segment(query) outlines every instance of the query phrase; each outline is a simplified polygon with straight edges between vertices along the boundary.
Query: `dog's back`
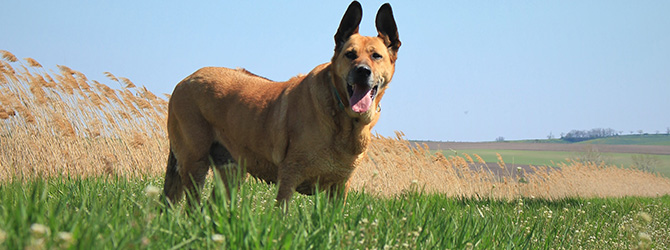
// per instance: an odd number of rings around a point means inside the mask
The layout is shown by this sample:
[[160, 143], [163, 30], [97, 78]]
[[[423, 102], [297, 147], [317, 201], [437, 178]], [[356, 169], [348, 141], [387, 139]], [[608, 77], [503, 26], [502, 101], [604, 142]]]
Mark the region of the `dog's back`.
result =
[[[278, 144], [272, 140], [273, 134], [286, 129], [280, 126], [287, 117], [280, 104], [282, 95], [291, 90], [291, 85], [296, 83], [298, 79], [285, 82], [274, 82], [262, 77], [253, 74], [243, 69], [232, 69], [217, 67], [209, 67], [200, 69], [177, 85], [170, 100], [168, 118], [168, 132], [171, 142], [177, 141], [191, 148], [203, 147], [207, 147], [216, 142], [222, 144], [236, 157], [252, 158], [245, 149], [255, 148], [254, 157], [261, 156], [268, 159], [272, 159], [271, 152], [265, 152], [260, 148], [269, 148], [267, 144]], [[203, 149], [193, 149], [190, 151], [202, 151]], [[179, 144], [172, 147], [178, 148]]]

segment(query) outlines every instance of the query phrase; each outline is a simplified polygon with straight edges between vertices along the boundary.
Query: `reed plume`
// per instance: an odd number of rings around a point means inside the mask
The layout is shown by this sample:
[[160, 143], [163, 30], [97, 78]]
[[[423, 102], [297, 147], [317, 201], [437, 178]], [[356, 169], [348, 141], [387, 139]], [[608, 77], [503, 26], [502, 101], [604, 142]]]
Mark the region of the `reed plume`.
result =
[[28, 63], [29, 66], [33, 67], [42, 68], [42, 65], [35, 60], [35, 59], [28, 57], [23, 59]]
[[15, 55], [5, 50], [0, 50], [0, 52], [5, 60], [9, 62], [16, 62], [18, 61]]
[[134, 83], [127, 78], [123, 77], [119, 77], [120, 80], [125, 84], [125, 88], [134, 88], [136, 87]]
[[112, 73], [108, 72], [106, 72], [102, 73], [111, 80], [114, 81], [119, 82], [118, 78], [115, 77]]

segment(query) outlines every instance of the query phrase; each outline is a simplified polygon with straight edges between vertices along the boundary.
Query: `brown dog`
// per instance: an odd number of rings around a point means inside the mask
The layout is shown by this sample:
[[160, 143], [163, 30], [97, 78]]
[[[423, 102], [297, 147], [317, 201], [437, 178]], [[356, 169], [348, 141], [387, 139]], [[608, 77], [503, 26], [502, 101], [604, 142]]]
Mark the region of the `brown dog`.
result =
[[[319, 65], [308, 74], [295, 77], [285, 82], [274, 82], [241, 69], [235, 69], [209, 67], [198, 70], [177, 85], [169, 101], [168, 128], [170, 150], [163, 193], [172, 204], [180, 200], [186, 189], [192, 197], [191, 201], [199, 201], [199, 190], [212, 163], [228, 189], [238, 184], [230, 182], [231, 168], [247, 172], [253, 176], [278, 185], [277, 202], [285, 205], [295, 191], [305, 194], [313, 194], [317, 184], [331, 196], [346, 198], [349, 178], [364, 154], [370, 141], [370, 131], [378, 119], [380, 110], [379, 103], [394, 73], [395, 63], [400, 45], [396, 24], [389, 4], [382, 5], [376, 16], [377, 37], [359, 36], [358, 29], [362, 15], [361, 5], [355, 1], [349, 6], [335, 35], [335, 52], [330, 63]], [[235, 161], [240, 164], [226, 164]]]

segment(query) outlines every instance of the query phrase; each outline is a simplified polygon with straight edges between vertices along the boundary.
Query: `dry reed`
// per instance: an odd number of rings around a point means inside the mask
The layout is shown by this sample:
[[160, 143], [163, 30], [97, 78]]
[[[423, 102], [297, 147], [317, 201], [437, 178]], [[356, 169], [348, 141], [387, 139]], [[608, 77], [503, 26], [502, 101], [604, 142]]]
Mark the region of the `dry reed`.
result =
[[148, 93], [145, 87], [140, 90], [115, 90], [96, 81], [91, 81], [82, 73], [66, 66], [58, 65], [59, 73], [48, 74], [36, 60], [29, 58], [25, 59], [31, 69], [27, 68], [10, 53], [1, 50], [4, 59], [0, 73], [0, 180], [49, 176], [65, 174], [74, 175], [106, 175], [111, 174], [131, 177], [158, 174], [163, 170], [167, 151], [167, 143], [165, 131], [167, 102]]
[[7, 60], [9, 62], [14, 62], [18, 61], [18, 60], [15, 55], [5, 50], [0, 50], [0, 54], [2, 54], [3, 59]]
[[[88, 80], [83, 73], [59, 65], [60, 74], [49, 74], [32, 58], [25, 59], [30, 69], [9, 52], [0, 50], [5, 61], [0, 62], [0, 182], [16, 178], [27, 178], [66, 175], [98, 176], [117, 175], [129, 177], [160, 176], [164, 170], [168, 149], [165, 127], [168, 102], [142, 87], [137, 87], [129, 79], [104, 72], [108, 79], [121, 84], [121, 89], [114, 89], [100, 82]], [[657, 196], [670, 193], [670, 179], [636, 169], [625, 169], [588, 162], [571, 162], [551, 167], [546, 166], [523, 169], [510, 169], [499, 155], [499, 162], [490, 166], [479, 155], [445, 156], [440, 153], [432, 153], [426, 145], [411, 145], [399, 131], [394, 139], [375, 135], [364, 161], [351, 178], [351, 188], [379, 195], [395, 195], [411, 190], [421, 189], [431, 193], [442, 193], [449, 196], [501, 199], [514, 199], [520, 197], [534, 197], [552, 199], [575, 197]]]
[[370, 193], [385, 195], [401, 193], [408, 190], [421, 189], [429, 193], [441, 193], [451, 196], [485, 199], [495, 199], [510, 200], [522, 197], [530, 197], [554, 200], [569, 197], [593, 197], [656, 196], [670, 194], [670, 180], [659, 175], [635, 169], [624, 169], [608, 165], [573, 161], [555, 166], [531, 166], [527, 169], [511, 169], [501, 160], [496, 164], [488, 165], [477, 155], [477, 163], [468, 155], [446, 157], [439, 153], [433, 153], [426, 147], [414, 145], [404, 139], [401, 132], [395, 138], [375, 137], [369, 150], [367, 162], [357, 169], [351, 184], [354, 189], [363, 189]]

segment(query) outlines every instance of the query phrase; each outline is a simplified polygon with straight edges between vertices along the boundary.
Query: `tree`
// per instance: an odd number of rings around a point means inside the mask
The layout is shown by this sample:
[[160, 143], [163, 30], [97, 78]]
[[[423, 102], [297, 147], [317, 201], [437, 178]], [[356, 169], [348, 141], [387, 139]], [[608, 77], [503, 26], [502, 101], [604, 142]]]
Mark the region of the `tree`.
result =
[[595, 128], [587, 131], [585, 130], [573, 130], [561, 137], [561, 139], [567, 141], [572, 142], [576, 142], [589, 140], [593, 139], [609, 137], [615, 136], [617, 135], [617, 131], [613, 129], [609, 128], [605, 129], [601, 128]]
[[548, 136], [547, 134], [547, 139], [552, 140], [550, 139], [554, 139], [554, 136], [552, 132], [550, 132]]
[[505, 138], [501, 136], [498, 137], [494, 140], [497, 142], [504, 142], [505, 140]]

